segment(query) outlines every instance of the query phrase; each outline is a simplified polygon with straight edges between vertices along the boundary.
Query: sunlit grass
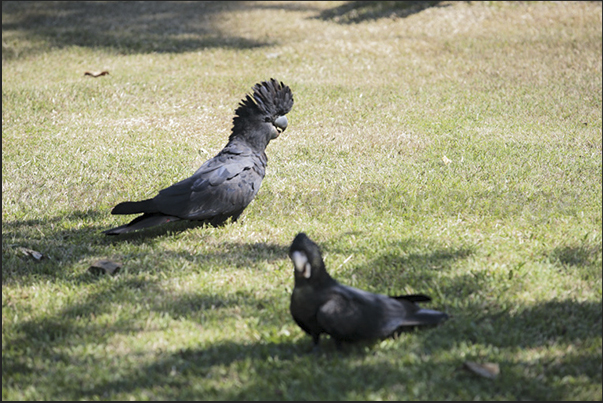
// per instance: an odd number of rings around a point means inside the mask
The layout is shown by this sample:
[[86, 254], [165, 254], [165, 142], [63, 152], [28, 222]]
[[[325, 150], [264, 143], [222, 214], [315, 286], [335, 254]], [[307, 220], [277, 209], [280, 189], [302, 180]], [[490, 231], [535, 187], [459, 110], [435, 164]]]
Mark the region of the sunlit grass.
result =
[[[425, 7], [392, 2], [41, 3], [3, 3], [2, 161], [3, 400], [150, 399], [413, 400], [472, 399], [596, 400], [601, 398], [601, 148], [601, 2], [456, 3], [431, 2]], [[274, 77], [291, 86], [295, 100], [287, 131], [268, 146], [268, 171], [258, 195], [237, 223], [218, 228], [175, 225], [117, 238], [106, 238], [101, 231], [129, 220], [109, 213], [117, 202], [152, 197], [157, 191], [189, 175], [225, 145], [237, 104], [256, 82]], [[326, 337], [321, 355], [307, 355], [312, 343], [293, 321], [287, 309], [294, 278], [286, 250], [298, 231], [304, 231], [322, 247], [329, 272], [343, 283], [380, 293], [424, 293], [433, 297], [432, 307], [452, 315], [444, 325], [338, 351]], [[502, 373], [493, 381], [462, 370], [465, 361], [498, 362]], [[116, 277], [94, 276], [87, 268], [97, 259], [111, 259], [123, 265]], [[107, 69], [110, 75], [95, 79], [83, 76], [84, 71]], [[24, 255], [21, 246], [43, 253], [42, 261]]]

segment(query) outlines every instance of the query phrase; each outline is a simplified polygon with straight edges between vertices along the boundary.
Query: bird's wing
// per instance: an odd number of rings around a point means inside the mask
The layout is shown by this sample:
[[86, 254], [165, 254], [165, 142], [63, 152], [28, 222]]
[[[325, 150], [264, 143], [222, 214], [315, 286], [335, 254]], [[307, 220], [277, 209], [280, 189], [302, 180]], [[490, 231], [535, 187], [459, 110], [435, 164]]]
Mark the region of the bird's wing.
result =
[[319, 322], [326, 332], [338, 338], [352, 340], [388, 337], [401, 327], [437, 323], [441, 318], [435, 315], [440, 313], [436, 311], [421, 309], [414, 303], [407, 300], [397, 300], [381, 294], [377, 294], [343, 285], [338, 285], [332, 295], [328, 298], [328, 302], [321, 307], [317, 316]]
[[384, 337], [392, 333], [399, 325], [397, 320], [390, 316], [390, 308], [388, 304], [387, 297], [351, 287], [338, 284], [331, 288], [331, 294], [324, 305], [320, 308], [317, 319], [326, 332], [337, 338], [351, 341], [365, 339]]
[[347, 340], [354, 340], [362, 337], [362, 329], [366, 328], [365, 323], [365, 319], [362, 308], [357, 304], [344, 293], [337, 292], [333, 292], [319, 309], [316, 317], [319, 324], [324, 331], [336, 339]]
[[207, 219], [220, 215], [234, 214], [243, 210], [256, 195], [264, 175], [265, 169], [265, 156], [255, 155], [250, 151], [235, 147], [226, 147], [216, 156], [205, 163], [190, 177], [163, 190], [154, 198], [154, 202], [160, 212], [191, 220], [200, 220]]

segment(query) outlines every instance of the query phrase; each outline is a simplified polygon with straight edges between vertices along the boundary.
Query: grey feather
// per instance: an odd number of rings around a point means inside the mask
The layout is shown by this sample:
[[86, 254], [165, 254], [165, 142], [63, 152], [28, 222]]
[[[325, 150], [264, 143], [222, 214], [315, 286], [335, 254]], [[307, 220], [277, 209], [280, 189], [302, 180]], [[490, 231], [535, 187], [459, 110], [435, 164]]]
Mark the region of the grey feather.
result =
[[385, 295], [372, 293], [338, 283], [327, 272], [318, 246], [301, 232], [295, 238], [290, 248], [289, 253], [295, 267], [295, 285], [291, 296], [290, 311], [295, 322], [307, 333], [311, 335], [317, 347], [321, 334], [326, 333], [333, 337], [339, 346], [342, 341], [351, 342], [389, 337], [408, 327], [438, 324], [448, 318], [447, 313], [421, 308], [416, 302], [430, 302], [430, 297], [421, 294], [391, 297]]
[[[230, 218], [235, 221], [256, 195], [264, 178], [267, 161], [265, 149], [271, 139], [275, 138], [287, 127], [287, 119], [283, 116], [290, 111], [293, 105], [293, 98], [290, 88], [281, 82], [272, 79], [256, 84], [253, 88], [253, 97], [247, 95], [236, 109], [232, 132], [226, 145], [216, 156], [202, 164], [193, 175], [162, 190], [153, 198], [137, 202], [123, 202], [114, 207], [112, 214], [144, 214], [127, 224], [103, 232], [108, 235], [116, 235], [179, 219], [205, 222], [215, 225], [220, 225]], [[161, 216], [170, 217], [162, 221]]]

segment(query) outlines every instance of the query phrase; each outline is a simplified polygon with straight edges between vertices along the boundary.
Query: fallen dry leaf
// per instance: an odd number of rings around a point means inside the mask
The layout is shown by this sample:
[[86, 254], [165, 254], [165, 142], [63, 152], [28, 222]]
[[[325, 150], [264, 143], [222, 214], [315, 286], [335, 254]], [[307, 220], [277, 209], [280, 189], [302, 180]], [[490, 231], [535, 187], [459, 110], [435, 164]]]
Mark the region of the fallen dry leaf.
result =
[[88, 270], [92, 273], [97, 275], [104, 274], [108, 274], [115, 275], [119, 271], [121, 267], [121, 263], [117, 263], [107, 260], [99, 260], [90, 265]]
[[106, 75], [109, 75], [109, 72], [105, 70], [104, 71], [98, 72], [93, 72], [87, 71], [83, 74], [86, 76], [90, 76], [95, 78], [98, 77]]
[[463, 367], [468, 370], [476, 374], [490, 379], [494, 379], [499, 375], [500, 371], [499, 365], [495, 363], [479, 363], [467, 361], [468, 362], [464, 362]]
[[23, 247], [19, 247], [20, 251], [26, 256], [32, 257], [38, 261], [45, 257], [44, 256], [42, 253], [41, 253], [31, 249]]

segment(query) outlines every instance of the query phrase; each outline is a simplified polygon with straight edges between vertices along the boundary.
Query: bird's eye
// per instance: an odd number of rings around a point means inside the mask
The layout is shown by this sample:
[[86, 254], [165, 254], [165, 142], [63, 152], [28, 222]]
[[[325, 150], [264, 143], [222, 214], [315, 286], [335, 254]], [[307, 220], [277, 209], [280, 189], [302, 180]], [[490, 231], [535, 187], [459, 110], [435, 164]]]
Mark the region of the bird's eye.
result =
[[270, 117], [266, 117], [265, 120], [265, 122], [271, 122], [272, 119]]

